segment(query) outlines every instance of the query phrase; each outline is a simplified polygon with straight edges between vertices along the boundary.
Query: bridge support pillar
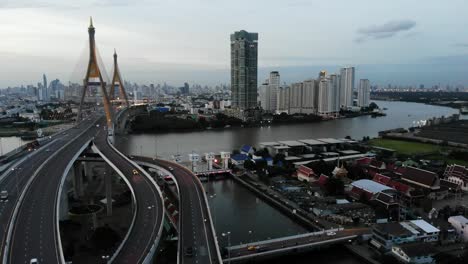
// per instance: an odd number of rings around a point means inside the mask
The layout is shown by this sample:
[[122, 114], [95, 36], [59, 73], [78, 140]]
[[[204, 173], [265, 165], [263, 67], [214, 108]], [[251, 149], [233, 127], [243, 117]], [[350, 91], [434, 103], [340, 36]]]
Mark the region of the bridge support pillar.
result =
[[83, 167], [81, 163], [82, 162], [75, 162], [73, 166], [73, 171], [72, 169], [73, 177], [73, 194], [75, 199], [78, 199], [83, 196], [84, 191], [83, 188]]
[[91, 162], [83, 162], [84, 171], [85, 177], [86, 177], [88, 182], [92, 182], [92, 178], [93, 174], [92, 166]]
[[105, 167], [104, 176], [106, 197], [107, 215], [108, 216], [112, 216], [112, 178], [111, 171], [108, 166]]

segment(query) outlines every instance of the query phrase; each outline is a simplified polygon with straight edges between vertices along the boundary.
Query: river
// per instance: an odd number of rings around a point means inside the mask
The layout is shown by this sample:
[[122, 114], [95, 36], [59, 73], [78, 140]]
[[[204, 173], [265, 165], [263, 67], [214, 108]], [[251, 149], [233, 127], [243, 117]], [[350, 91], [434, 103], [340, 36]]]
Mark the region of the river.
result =
[[[245, 144], [257, 146], [259, 142], [269, 141], [307, 139], [313, 138], [328, 137], [342, 138], [348, 135], [356, 139], [360, 139], [364, 136], [376, 137], [379, 131], [400, 127], [410, 127], [417, 121], [423, 120], [436, 116], [449, 115], [457, 113], [456, 109], [414, 103], [378, 101], [377, 104], [382, 108], [387, 108], [385, 117], [372, 118], [368, 116], [315, 123], [242, 128], [179, 133], [129, 135], [117, 138], [118, 147], [128, 154], [152, 156], [156, 155], [166, 157], [179, 153], [188, 153], [195, 151], [201, 154], [206, 152], [231, 151]], [[208, 194], [210, 206], [219, 242], [222, 246], [246, 243], [307, 232], [306, 230], [257, 197], [252, 193], [230, 179], [202, 183]], [[318, 252], [312, 252], [297, 256], [291, 256], [263, 262], [267, 263], [282, 263], [287, 262], [301, 264], [320, 263], [343, 264], [357, 264], [363, 262], [341, 247], [334, 247]], [[229, 239], [221, 234], [230, 232]]]
[[[265, 126], [261, 127], [235, 128], [220, 130], [214, 130], [160, 134], [148, 134], [130, 135], [119, 138], [118, 144], [125, 153], [148, 155], [153, 156], [156, 152], [158, 156], [169, 157], [177, 153], [186, 154], [193, 151], [202, 154], [206, 152], [232, 151], [245, 144], [256, 146], [261, 142], [284, 140], [293, 140], [328, 137], [341, 138], [348, 136], [357, 139], [367, 136], [373, 137], [377, 136], [379, 131], [401, 127], [407, 128], [413, 126], [415, 122], [433, 117], [447, 116], [458, 113], [458, 109], [416, 103], [383, 101], [375, 101], [382, 108], [386, 108], [387, 116], [374, 118], [366, 116], [315, 123], [309, 123]], [[187, 159], [187, 155], [183, 155], [183, 159]]]

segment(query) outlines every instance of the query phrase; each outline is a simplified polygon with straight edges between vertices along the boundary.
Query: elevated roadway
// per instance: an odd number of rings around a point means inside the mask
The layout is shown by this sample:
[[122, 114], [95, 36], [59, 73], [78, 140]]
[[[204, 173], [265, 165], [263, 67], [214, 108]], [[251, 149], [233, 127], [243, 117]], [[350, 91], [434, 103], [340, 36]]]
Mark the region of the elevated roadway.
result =
[[[174, 178], [179, 191], [179, 233], [178, 258], [178, 263], [184, 264], [189, 263], [211, 264], [222, 263], [219, 247], [217, 243], [216, 236], [210, 214], [205, 192], [199, 179], [188, 169], [178, 164], [163, 160], [144, 157], [132, 157], [135, 161], [158, 166], [170, 172]], [[189, 248], [192, 248], [191, 253]]]
[[24, 189], [20, 197], [21, 200], [16, 203], [13, 213], [13, 217], [10, 221], [7, 235], [5, 248], [4, 263], [28, 263], [32, 258], [36, 258], [42, 263], [61, 263], [63, 258], [57, 224], [57, 205], [59, 194], [59, 188], [64, 171], [68, 165], [77, 155], [76, 155], [91, 139], [97, 133], [97, 129], [94, 124], [95, 119], [90, 120], [86, 120], [79, 124], [77, 128], [71, 129], [55, 142], [59, 145], [46, 151], [47, 158], [41, 161], [39, 167], [24, 172], [23, 180], [26, 181]]
[[[134, 163], [116, 150], [115, 148], [108, 143], [106, 132], [102, 125], [94, 141], [95, 145], [104, 156], [122, 172], [134, 190], [136, 202], [136, 215], [133, 226], [130, 231], [120, 250], [115, 257], [112, 263], [126, 263], [130, 264], [145, 263], [149, 263], [161, 236], [163, 226], [164, 214], [163, 200], [159, 188], [150, 176]], [[137, 174], [133, 174], [133, 170], [137, 170]]]

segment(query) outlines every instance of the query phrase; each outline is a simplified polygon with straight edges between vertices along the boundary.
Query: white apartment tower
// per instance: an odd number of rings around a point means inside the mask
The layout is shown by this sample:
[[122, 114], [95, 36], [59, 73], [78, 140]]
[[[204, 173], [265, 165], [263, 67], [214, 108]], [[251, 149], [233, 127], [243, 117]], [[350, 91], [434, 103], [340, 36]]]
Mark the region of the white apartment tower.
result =
[[361, 107], [368, 107], [370, 103], [370, 84], [368, 79], [361, 79], [359, 84], [358, 95], [358, 106]]
[[295, 83], [291, 84], [290, 91], [290, 101], [289, 106], [290, 112], [289, 114], [301, 113], [302, 112], [302, 108], [303, 88], [303, 84], [304, 83], [300, 82], [299, 83]]
[[302, 113], [307, 114], [315, 114], [317, 113], [318, 101], [318, 82], [313, 79], [309, 79], [311, 80], [306, 80], [303, 82], [302, 89]]
[[279, 88], [277, 94], [277, 107], [276, 114], [285, 113], [289, 114], [290, 104], [290, 89], [288, 86], [284, 86]]
[[341, 108], [345, 108], [352, 107], [353, 105], [353, 96], [355, 77], [355, 68], [353, 67], [346, 67], [341, 69], [340, 74], [341, 75], [340, 80], [340, 92], [339, 90], [340, 104]]
[[[338, 87], [336, 84], [337, 80], [327, 77], [329, 78], [321, 78], [319, 82], [318, 89], [318, 114], [320, 115], [329, 117], [336, 116], [339, 111], [339, 107], [337, 104]], [[335, 74], [333, 78], [338, 78]]]
[[277, 96], [278, 90], [280, 86], [280, 76], [278, 72], [273, 70], [270, 74], [269, 79], [266, 80], [259, 88], [259, 93], [260, 101], [262, 109], [266, 112], [273, 113], [277, 110]]

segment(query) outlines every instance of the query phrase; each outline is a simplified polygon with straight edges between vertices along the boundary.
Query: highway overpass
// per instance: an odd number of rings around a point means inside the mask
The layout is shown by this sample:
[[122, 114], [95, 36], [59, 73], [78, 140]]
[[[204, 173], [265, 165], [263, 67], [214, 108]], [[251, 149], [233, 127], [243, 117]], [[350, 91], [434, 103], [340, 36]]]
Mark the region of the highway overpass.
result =
[[[178, 263], [196, 263], [211, 264], [222, 263], [221, 256], [212, 220], [206, 195], [200, 180], [188, 169], [178, 164], [168, 161], [144, 157], [131, 157], [143, 166], [157, 168], [162, 168], [170, 173], [174, 179], [179, 193], [179, 224]], [[189, 248], [193, 248], [193, 254], [188, 253]]]

